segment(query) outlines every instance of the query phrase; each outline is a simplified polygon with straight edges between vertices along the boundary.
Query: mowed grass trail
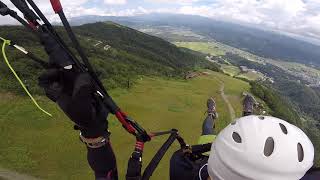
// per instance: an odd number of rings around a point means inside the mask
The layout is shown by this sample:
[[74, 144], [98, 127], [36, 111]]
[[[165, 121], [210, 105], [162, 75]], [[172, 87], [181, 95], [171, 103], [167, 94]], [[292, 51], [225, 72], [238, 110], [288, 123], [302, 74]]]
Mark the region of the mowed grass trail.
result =
[[[32, 105], [27, 97], [20, 97], [8, 94], [0, 94], [0, 109], [0, 158], [0, 166], [9, 169], [43, 179], [62, 180], [84, 180], [93, 179], [93, 175], [86, 161], [86, 151], [84, 145], [79, 142], [78, 132], [72, 130], [73, 125], [55, 105], [43, 97], [37, 97], [41, 105], [55, 116], [51, 118], [41, 113]], [[237, 117], [241, 115], [241, 92], [249, 90], [249, 85], [245, 82], [211, 71], [212, 75], [199, 77], [188, 81], [170, 80], [143, 77], [131, 90], [115, 90], [110, 93], [121, 107], [126, 111], [145, 128], [150, 131], [161, 131], [176, 128], [189, 144], [195, 144], [200, 135], [202, 123], [206, 109], [206, 101], [209, 96], [214, 96], [217, 102], [219, 115], [216, 128], [221, 131], [230, 121], [228, 107], [220, 95], [219, 90], [223, 82], [225, 86], [225, 93], [236, 112]], [[133, 149], [135, 139], [123, 130], [112, 114], [109, 118], [109, 128], [112, 133], [111, 139], [117, 158], [120, 179], [124, 179], [128, 160]], [[177, 142], [160, 164], [152, 179], [159, 180], [168, 179], [169, 169], [169, 159], [173, 152], [179, 148]], [[144, 166], [148, 163], [167, 137], [160, 137], [145, 145]]]

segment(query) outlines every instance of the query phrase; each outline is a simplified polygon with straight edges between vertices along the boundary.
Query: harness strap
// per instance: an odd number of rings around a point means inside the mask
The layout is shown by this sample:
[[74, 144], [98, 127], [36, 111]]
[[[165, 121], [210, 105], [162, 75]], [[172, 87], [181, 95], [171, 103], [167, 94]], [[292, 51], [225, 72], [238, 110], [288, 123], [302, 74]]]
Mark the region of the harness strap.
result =
[[6, 54], [5, 49], [7, 45], [11, 45], [11, 41], [9, 40], [3, 39], [5, 38], [0, 37], [0, 38], [3, 42], [2, 48], [2, 52], [5, 62], [18, 81], [24, 90], [28, 95], [32, 101], [35, 106], [41, 111], [47, 115], [51, 117], [52, 117], [52, 115], [42, 108], [41, 107], [34, 98], [28, 90], [25, 85], [19, 77], [9, 62], [7, 57]]

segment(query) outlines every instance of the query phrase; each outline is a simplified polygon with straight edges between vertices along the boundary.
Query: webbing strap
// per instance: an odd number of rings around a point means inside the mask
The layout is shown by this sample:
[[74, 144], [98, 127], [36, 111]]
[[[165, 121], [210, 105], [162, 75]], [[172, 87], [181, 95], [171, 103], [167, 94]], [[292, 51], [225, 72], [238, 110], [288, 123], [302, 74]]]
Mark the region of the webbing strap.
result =
[[18, 81], [24, 90], [28, 95], [31, 99], [35, 106], [41, 111], [51, 117], [52, 117], [52, 115], [42, 108], [41, 107], [34, 98], [28, 90], [25, 85], [19, 77], [9, 62], [5, 51], [6, 45], [10, 45], [12, 41], [8, 40], [5, 39], [1, 37], [0, 38], [3, 42], [2, 49], [2, 53], [5, 61], [7, 65]]

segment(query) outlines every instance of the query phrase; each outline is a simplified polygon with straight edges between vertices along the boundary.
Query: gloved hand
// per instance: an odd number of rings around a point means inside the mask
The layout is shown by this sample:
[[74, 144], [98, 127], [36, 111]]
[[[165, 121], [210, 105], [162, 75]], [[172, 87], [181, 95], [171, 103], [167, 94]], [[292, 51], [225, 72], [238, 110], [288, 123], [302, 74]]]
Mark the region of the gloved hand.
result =
[[[109, 111], [95, 95], [95, 88], [92, 79], [88, 73], [81, 73], [74, 67], [70, 69], [66, 69], [60, 66], [52, 65], [50, 69], [43, 73], [39, 78], [39, 85], [44, 88], [45, 93], [52, 101], [56, 102], [65, 113], [80, 129], [84, 137], [91, 138], [102, 136], [106, 133], [107, 127], [107, 123], [106, 119], [108, 115]], [[65, 53], [61, 48], [60, 50], [53, 40], [49, 38], [47, 39], [41, 39], [50, 58], [50, 64], [55, 64], [55, 62], [64, 61], [56, 58], [68, 57], [56, 55], [57, 53], [61, 55]]]
[[67, 52], [64, 50], [62, 48], [56, 40], [51, 37], [48, 33], [41, 33], [40, 39], [41, 43], [45, 48], [45, 50], [49, 56], [49, 65], [60, 68], [71, 65], [75, 64], [74, 63], [71, 59]]

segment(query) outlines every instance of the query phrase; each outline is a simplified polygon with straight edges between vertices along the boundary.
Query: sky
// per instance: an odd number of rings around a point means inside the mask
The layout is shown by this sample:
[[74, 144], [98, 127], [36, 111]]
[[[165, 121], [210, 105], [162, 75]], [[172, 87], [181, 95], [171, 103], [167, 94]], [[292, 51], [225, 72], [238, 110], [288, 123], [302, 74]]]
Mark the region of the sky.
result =
[[[119, 16], [131, 16], [156, 12], [161, 13], [173, 13], [197, 15], [203, 16], [223, 21], [227, 21], [255, 26], [262, 28], [275, 30], [320, 39], [320, 0], [61, 0], [66, 14], [69, 18], [86, 15]], [[50, 20], [57, 21], [59, 20], [58, 16], [53, 13], [49, 0], [35, 0], [44, 13], [48, 16]], [[0, 24], [12, 24], [17, 22], [9, 18], [0, 17]], [[1, 0], [12, 8], [13, 7], [9, 0]]]

